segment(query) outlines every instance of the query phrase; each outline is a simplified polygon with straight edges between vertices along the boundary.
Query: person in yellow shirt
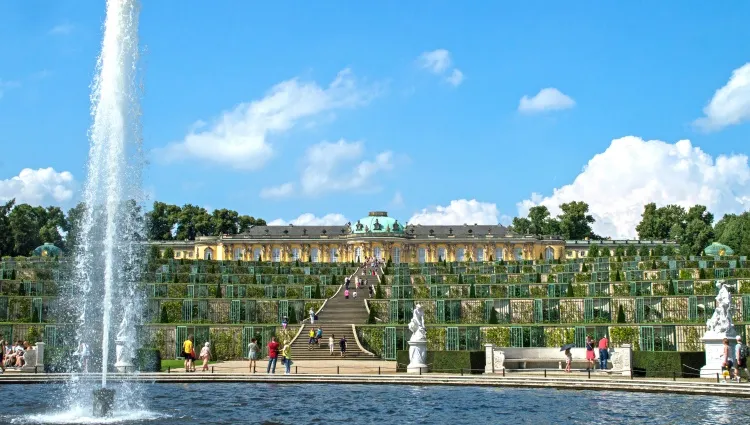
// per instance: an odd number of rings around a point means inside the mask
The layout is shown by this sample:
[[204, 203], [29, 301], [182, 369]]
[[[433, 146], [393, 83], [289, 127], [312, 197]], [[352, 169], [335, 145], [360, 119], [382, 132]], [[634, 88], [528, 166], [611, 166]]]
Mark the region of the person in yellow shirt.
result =
[[308, 350], [312, 350], [315, 343], [316, 343], [315, 332], [311, 327], [309, 333]]
[[193, 363], [194, 359], [193, 352], [193, 339], [194, 339], [193, 335], [189, 335], [187, 340], [184, 341], [183, 346], [183, 356], [185, 360], [185, 371], [189, 372], [193, 371]]

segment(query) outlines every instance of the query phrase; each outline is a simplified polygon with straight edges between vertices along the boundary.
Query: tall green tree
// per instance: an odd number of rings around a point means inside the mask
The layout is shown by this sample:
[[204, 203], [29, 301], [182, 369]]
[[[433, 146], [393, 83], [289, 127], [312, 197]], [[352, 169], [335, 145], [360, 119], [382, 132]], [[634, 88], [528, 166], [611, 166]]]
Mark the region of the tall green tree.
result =
[[681, 251], [683, 255], [699, 255], [710, 242], [714, 236], [712, 224], [714, 218], [704, 205], [695, 205], [688, 210], [682, 222], [674, 224], [670, 232], [670, 236], [679, 243]]
[[562, 212], [558, 217], [560, 224], [561, 235], [565, 238], [571, 240], [581, 240], [587, 238], [592, 238], [594, 235], [591, 226], [595, 221], [593, 217], [589, 212], [589, 208], [588, 204], [582, 201], [576, 201], [560, 205]]
[[667, 205], [663, 207], [657, 208], [655, 203], [650, 203], [645, 206], [641, 221], [636, 227], [638, 234], [640, 240], [663, 240], [672, 238], [671, 232], [673, 227], [677, 224], [683, 224], [686, 218], [686, 212], [683, 207], [676, 205]]
[[193, 240], [200, 235], [213, 235], [214, 231], [211, 217], [205, 208], [200, 207], [190, 204], [186, 204], [181, 209], [179, 215], [177, 227], [177, 233], [176, 238], [179, 240]]
[[530, 233], [531, 226], [531, 222], [529, 219], [520, 217], [515, 217], [512, 221], [510, 228], [510, 230], [518, 234], [526, 235]]
[[173, 231], [179, 220], [180, 212], [180, 207], [176, 205], [172, 205], [157, 201], [154, 201], [152, 210], [145, 214], [147, 235], [150, 240], [173, 240]]
[[9, 218], [9, 214], [15, 204], [15, 199], [12, 199], [0, 205], [0, 256], [8, 256], [12, 255], [13, 247], [13, 238], [11, 232], [11, 227]]
[[65, 225], [64, 229], [67, 233], [65, 237], [64, 249], [68, 252], [72, 252], [77, 243], [85, 212], [85, 203], [80, 203], [68, 210], [65, 221]]
[[742, 255], [746, 256], [750, 255], [750, 212], [745, 212], [739, 215], [733, 214], [727, 214], [720, 220], [716, 224], [714, 228], [714, 236], [716, 241], [730, 247], [734, 250], [736, 255]]
[[40, 230], [45, 221], [44, 212], [44, 208], [39, 207], [35, 208], [27, 204], [18, 204], [9, 212], [9, 218], [11, 233], [13, 240], [13, 251], [14, 255], [19, 255], [28, 256], [37, 246], [41, 245]]
[[225, 209], [217, 209], [212, 212], [211, 220], [213, 229], [216, 235], [228, 234], [232, 235], [238, 233], [238, 214], [236, 211]]

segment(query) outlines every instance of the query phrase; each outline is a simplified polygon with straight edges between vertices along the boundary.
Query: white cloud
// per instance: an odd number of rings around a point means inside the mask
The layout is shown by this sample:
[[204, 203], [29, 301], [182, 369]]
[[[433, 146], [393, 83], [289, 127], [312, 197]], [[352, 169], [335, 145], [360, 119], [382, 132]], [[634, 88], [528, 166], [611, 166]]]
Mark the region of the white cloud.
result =
[[299, 191], [295, 190], [297, 186], [294, 182], [287, 182], [278, 186], [267, 187], [262, 189], [260, 194], [261, 198], [279, 198], [288, 197], [297, 193], [308, 196], [315, 196], [328, 193], [349, 191], [362, 192], [378, 192], [383, 188], [378, 182], [378, 176], [394, 168], [394, 154], [390, 151], [384, 151], [376, 154], [370, 159], [364, 159], [366, 152], [364, 143], [359, 141], [351, 142], [342, 139], [335, 143], [323, 141], [308, 148], [303, 159], [303, 168], [299, 182]]
[[319, 226], [324, 225], [328, 226], [337, 225], [343, 225], [349, 222], [342, 214], [335, 213], [323, 215], [322, 217], [318, 217], [311, 213], [305, 213], [294, 219], [286, 221], [280, 218], [267, 223], [268, 225], [275, 226], [282, 226], [290, 224], [297, 226], [301, 226], [305, 225], [312, 226]]
[[533, 97], [530, 98], [526, 95], [521, 98], [518, 109], [521, 112], [528, 113], [532, 113], [553, 110], [559, 110], [572, 108], [575, 104], [575, 101], [555, 88], [545, 88]]
[[416, 213], [408, 220], [408, 224], [437, 225], [456, 225], [469, 224], [496, 225], [502, 220], [496, 204], [477, 201], [476, 199], [469, 200], [463, 199], [459, 200], [452, 200], [448, 206], [437, 206], [424, 209]]
[[286, 197], [292, 194], [294, 190], [294, 185], [291, 181], [278, 186], [263, 188], [260, 193], [260, 198], [281, 198]]
[[719, 130], [727, 126], [739, 124], [750, 119], [750, 63], [746, 63], [745, 65], [733, 71], [732, 75], [727, 84], [717, 90], [713, 97], [703, 110], [705, 116], [696, 120], [693, 124], [705, 130]]
[[655, 202], [658, 206], [676, 204], [688, 207], [697, 204], [705, 205], [719, 218], [726, 213], [737, 213], [750, 208], [750, 169], [747, 156], [742, 154], [717, 156], [716, 160], [686, 139], [673, 144], [657, 140], [645, 141], [639, 137], [629, 136], [614, 140], [605, 151], [593, 157], [571, 184], [555, 189], [552, 195], [546, 197], [536, 194], [518, 204], [519, 215], [524, 216], [533, 205], [546, 205], [554, 215], [559, 214], [559, 205], [571, 201], [586, 201], [590, 207], [590, 211], [597, 221], [593, 227], [596, 233], [605, 236], [633, 238], [645, 204]]
[[417, 62], [421, 68], [425, 69], [434, 74], [439, 75], [445, 75], [445, 81], [454, 86], [460, 85], [464, 79], [464, 75], [462, 71], [456, 68], [451, 69], [453, 62], [449, 51], [445, 49], [435, 49], [437, 50], [422, 53], [417, 60]]
[[359, 88], [350, 69], [342, 70], [330, 85], [324, 88], [313, 82], [303, 82], [296, 78], [277, 84], [262, 99], [238, 105], [231, 110], [223, 112], [220, 117], [207, 126], [203, 121], [195, 124], [183, 141], [155, 150], [156, 158], [167, 162], [192, 158], [244, 170], [255, 170], [261, 168], [274, 154], [273, 144], [269, 141], [269, 136], [287, 131], [304, 119], [310, 119], [323, 113], [331, 113], [337, 109], [358, 107], [367, 103], [378, 93], [376, 88]]
[[460, 85], [464, 78], [463, 72], [458, 69], [454, 69], [449, 77], [445, 78], [451, 85], [456, 86]]
[[394, 208], [400, 208], [404, 206], [404, 200], [402, 195], [401, 192], [397, 191], [394, 195], [390, 203], [390, 205]]
[[71, 200], [73, 196], [75, 182], [72, 174], [68, 171], [58, 172], [51, 168], [47, 168], [34, 170], [27, 168], [21, 171], [19, 175], [5, 180], [0, 180], [0, 200], [5, 201], [15, 198], [16, 204], [23, 203], [39, 205], [57, 204]]
[[74, 27], [72, 24], [68, 23], [63, 23], [58, 25], [57, 25], [52, 28], [49, 30], [49, 34], [54, 35], [68, 35], [73, 31]]

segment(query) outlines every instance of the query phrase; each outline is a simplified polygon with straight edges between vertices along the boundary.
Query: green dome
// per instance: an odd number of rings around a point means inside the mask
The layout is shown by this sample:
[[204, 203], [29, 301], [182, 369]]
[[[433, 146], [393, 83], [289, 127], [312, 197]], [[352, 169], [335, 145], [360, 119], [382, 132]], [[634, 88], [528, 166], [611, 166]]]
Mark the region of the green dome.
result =
[[376, 212], [370, 212], [368, 216], [363, 218], [352, 224], [352, 233], [358, 234], [371, 233], [404, 233], [403, 224], [398, 222], [398, 220], [387, 216], [387, 212], [374, 211]]
[[56, 257], [62, 254], [61, 249], [50, 243], [44, 243], [44, 244], [34, 249], [33, 256], [46, 257]]
[[730, 256], [734, 255], [734, 251], [731, 247], [715, 242], [709, 246], [704, 249], [705, 254], [711, 256]]

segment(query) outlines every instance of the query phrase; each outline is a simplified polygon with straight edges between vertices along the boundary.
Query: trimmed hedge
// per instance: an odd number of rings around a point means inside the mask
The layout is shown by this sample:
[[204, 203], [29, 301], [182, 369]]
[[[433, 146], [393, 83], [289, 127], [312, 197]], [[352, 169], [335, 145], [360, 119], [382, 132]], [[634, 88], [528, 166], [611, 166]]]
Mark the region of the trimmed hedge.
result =
[[160, 351], [156, 349], [138, 349], [136, 355], [135, 364], [139, 372], [161, 372], [161, 360], [162, 360]]
[[[467, 373], [480, 374], [484, 372], [485, 364], [485, 351], [427, 351], [426, 362], [429, 367], [429, 372], [444, 373], [460, 373], [462, 369]], [[409, 362], [409, 354], [407, 350], [402, 350], [397, 352], [397, 372], [405, 372]]]
[[661, 352], [633, 351], [633, 375], [639, 377], [665, 377], [670, 378], [675, 375], [678, 377], [698, 377], [699, 373], [699, 369], [705, 365], [705, 352]]

